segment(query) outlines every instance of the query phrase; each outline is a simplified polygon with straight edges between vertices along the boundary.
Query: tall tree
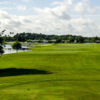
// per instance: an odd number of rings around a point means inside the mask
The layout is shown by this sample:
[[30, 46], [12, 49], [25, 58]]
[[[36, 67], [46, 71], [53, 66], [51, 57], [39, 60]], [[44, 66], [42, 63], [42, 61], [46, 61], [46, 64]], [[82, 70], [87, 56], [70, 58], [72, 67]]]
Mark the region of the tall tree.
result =
[[[1, 56], [4, 52], [2, 44], [4, 43], [3, 37], [2, 36], [5, 31], [6, 30], [2, 30], [0, 33], [0, 54]], [[1, 24], [1, 23], [0, 22], [0, 24]]]
[[76, 41], [79, 43], [84, 43], [84, 38], [81, 36], [77, 37], [76, 36]]
[[69, 36], [68, 39], [70, 43], [74, 42], [74, 38], [71, 36]]

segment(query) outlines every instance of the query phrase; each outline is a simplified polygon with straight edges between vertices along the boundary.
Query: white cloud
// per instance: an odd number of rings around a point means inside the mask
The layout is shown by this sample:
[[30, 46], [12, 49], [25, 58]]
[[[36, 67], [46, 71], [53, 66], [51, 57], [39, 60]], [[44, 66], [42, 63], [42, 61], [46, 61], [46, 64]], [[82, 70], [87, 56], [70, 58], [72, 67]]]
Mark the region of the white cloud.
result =
[[19, 5], [18, 7], [17, 5], [17, 9], [21, 11], [27, 10], [27, 7], [23, 5]]
[[98, 27], [98, 28], [100, 32], [100, 24]]
[[31, 1], [29, 0], [23, 0], [21, 1], [27, 2]]
[[11, 10], [15, 8], [5, 7], [1, 7], [0, 9], [3, 10]]
[[100, 6], [95, 7], [98, 9], [96, 10], [100, 10]]
[[92, 8], [89, 4], [89, 3], [78, 2], [75, 6], [75, 11], [79, 12], [80, 13], [84, 13], [85, 15], [86, 12], [90, 13], [94, 13], [95, 11], [96, 10]]
[[57, 19], [57, 20], [61, 19], [66, 20], [70, 20], [71, 18], [71, 16], [67, 13], [69, 9], [68, 5], [71, 5], [72, 4], [71, 0], [67, 0], [71, 2], [65, 2], [67, 1], [61, 2], [54, 2], [51, 4], [56, 5], [55, 7], [51, 8], [46, 8], [42, 9], [40, 8], [36, 8], [34, 9], [36, 13], [37, 12], [39, 15], [43, 15], [42, 16], [47, 18], [45, 19]]
[[[64, 19], [69, 20], [71, 18], [70, 15], [67, 14], [66, 11], [65, 7], [57, 7], [52, 9], [48, 8], [42, 9], [39, 8], [35, 8], [35, 11], [40, 15], [43, 17], [45, 17], [47, 19]], [[58, 9], [59, 9], [59, 10], [58, 11]]]
[[4, 1], [0, 1], [0, 5], [4, 4], [8, 4], [10, 2]]
[[[82, 17], [78, 15], [78, 17], [73, 17], [70, 13], [70, 9], [73, 10], [74, 13], [76, 13], [76, 12], [85, 14], [85, 12], [91, 12], [92, 10], [90, 4], [86, 4], [82, 2], [79, 2], [76, 4], [73, 4], [72, 0], [66, 0], [63, 2], [53, 2], [53, 8], [45, 7], [47, 8], [34, 8], [35, 12], [37, 13], [36, 15], [26, 16], [18, 16], [12, 15], [6, 12], [2, 11], [0, 11], [0, 20], [2, 23], [2, 28], [7, 30], [7, 32], [16, 32], [14, 33], [21, 32], [33, 32], [49, 34], [71, 34], [75, 35], [92, 36], [96, 36], [96, 35], [100, 36], [99, 31], [100, 33], [100, 25], [98, 21], [96, 23], [95, 19], [100, 17], [91, 18], [91, 16], [88, 16]], [[26, 10], [27, 8], [28, 7], [24, 6], [21, 5], [16, 8], [19, 10]], [[71, 9], [71, 7], [74, 5], [75, 7], [75, 9]], [[88, 11], [85, 10], [87, 9]], [[78, 6], [75, 6], [76, 5]]]
[[63, 2], [57, 1], [52, 2], [51, 4], [54, 5], [62, 5], [60, 6], [64, 5], [69, 6], [67, 5], [72, 5], [73, 4], [73, 0], [64, 0]]

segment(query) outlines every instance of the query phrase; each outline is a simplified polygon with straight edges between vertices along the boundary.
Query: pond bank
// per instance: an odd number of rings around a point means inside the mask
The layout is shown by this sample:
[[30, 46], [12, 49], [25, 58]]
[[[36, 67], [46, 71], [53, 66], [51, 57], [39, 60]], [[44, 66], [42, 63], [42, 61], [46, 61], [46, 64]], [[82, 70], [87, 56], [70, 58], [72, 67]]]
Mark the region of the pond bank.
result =
[[[9, 44], [7, 44], [3, 46], [4, 48], [4, 54], [16, 53], [16, 50], [12, 49], [12, 46]], [[18, 50], [18, 52], [21, 52], [30, 51], [30, 47], [24, 45], [23, 44], [22, 49]]]

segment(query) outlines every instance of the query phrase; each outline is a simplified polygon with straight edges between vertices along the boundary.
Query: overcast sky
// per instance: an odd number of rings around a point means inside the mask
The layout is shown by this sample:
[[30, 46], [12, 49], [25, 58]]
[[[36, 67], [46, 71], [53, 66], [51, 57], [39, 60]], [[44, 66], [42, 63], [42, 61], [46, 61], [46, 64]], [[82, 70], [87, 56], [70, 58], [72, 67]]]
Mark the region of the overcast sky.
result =
[[0, 0], [0, 15], [1, 29], [0, 30], [5, 29], [6, 29], [5, 35], [6, 34], [8, 34], [10, 32], [20, 33], [21, 32], [31, 32], [49, 34], [53, 34], [62, 35], [69, 34], [87, 36], [100, 36], [100, 0]]

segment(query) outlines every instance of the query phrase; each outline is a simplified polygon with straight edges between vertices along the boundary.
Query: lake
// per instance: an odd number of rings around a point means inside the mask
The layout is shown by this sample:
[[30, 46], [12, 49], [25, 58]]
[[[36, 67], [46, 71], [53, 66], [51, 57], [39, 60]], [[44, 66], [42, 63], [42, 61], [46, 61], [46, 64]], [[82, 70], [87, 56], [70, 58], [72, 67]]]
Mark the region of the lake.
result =
[[[15, 53], [16, 53], [16, 50], [12, 49], [12, 46], [10, 44], [6, 44], [4, 47], [3, 45], [4, 49], [4, 54]], [[17, 51], [19, 52], [29, 51], [31, 49], [27, 46], [23, 45], [22, 47], [23, 48]]]

